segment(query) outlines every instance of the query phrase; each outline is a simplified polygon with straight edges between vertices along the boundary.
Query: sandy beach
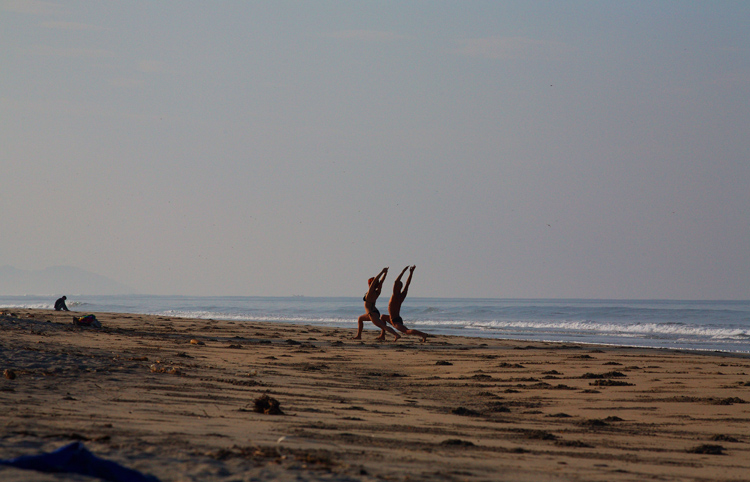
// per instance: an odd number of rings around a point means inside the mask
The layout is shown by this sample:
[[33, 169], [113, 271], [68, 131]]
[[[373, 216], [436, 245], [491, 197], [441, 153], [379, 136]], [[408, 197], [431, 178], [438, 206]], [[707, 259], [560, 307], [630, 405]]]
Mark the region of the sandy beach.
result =
[[[86, 313], [20, 309], [0, 314], [1, 424], [0, 455], [2, 459], [51, 451], [73, 441], [81, 441], [96, 455], [168, 481], [334, 480], [537, 481], [750, 480], [750, 358], [734, 355], [436, 336], [423, 343], [408, 335], [396, 343], [375, 341], [376, 332], [368, 326], [361, 341], [352, 340], [356, 322], [350, 330], [266, 323], [185, 319], [124, 314], [95, 313], [102, 329], [75, 327], [71, 320]], [[81, 481], [93, 479], [78, 475], [45, 474], [0, 466], [2, 481]], [[260, 413], [262, 397], [278, 402], [279, 414]]]

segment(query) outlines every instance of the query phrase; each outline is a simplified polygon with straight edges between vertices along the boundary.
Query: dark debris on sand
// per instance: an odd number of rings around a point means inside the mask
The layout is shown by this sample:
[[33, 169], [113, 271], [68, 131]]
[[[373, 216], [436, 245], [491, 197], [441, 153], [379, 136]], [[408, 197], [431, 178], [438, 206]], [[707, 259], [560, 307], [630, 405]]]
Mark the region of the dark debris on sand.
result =
[[598, 379], [615, 378], [619, 378], [626, 377], [626, 375], [618, 371], [612, 371], [600, 374], [590, 373], [586, 373], [579, 378], [586, 379]]
[[258, 398], [254, 400], [254, 407], [253, 411], [257, 413], [261, 413], [271, 415], [283, 415], [283, 411], [280, 409], [280, 405], [279, 401], [265, 394]]
[[634, 386], [634, 384], [622, 381], [607, 379], [602, 379], [600, 380], [596, 380], [592, 383], [589, 384], [592, 386]]
[[448, 439], [441, 442], [440, 445], [455, 446], [460, 446], [467, 447], [474, 446], [475, 444], [469, 441], [458, 439]]
[[746, 401], [738, 397], [730, 397], [722, 399], [712, 402], [717, 405], [724, 405], [743, 404], [747, 403]]
[[734, 437], [722, 434], [718, 434], [713, 436], [709, 439], [712, 441], [718, 441], [731, 442], [735, 443], [740, 442], [739, 440]]
[[471, 409], [463, 407], [458, 407], [452, 410], [451, 409], [451, 413], [458, 415], [465, 416], [479, 416], [482, 414], [481, 413]]
[[688, 450], [688, 453], [700, 454], [715, 455], [723, 455], [725, 449], [722, 445], [708, 444], [703, 444]]

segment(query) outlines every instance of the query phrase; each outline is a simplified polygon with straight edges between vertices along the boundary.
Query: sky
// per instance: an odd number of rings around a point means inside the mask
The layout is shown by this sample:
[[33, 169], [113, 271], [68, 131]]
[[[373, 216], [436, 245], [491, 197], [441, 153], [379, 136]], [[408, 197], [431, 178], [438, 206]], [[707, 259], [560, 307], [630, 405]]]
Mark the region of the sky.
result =
[[386, 291], [404, 266], [417, 265], [409, 296], [523, 298], [750, 299], [750, 2], [738, 1], [290, 1], [71, 1], [0, 0], [0, 264], [32, 271], [65, 264], [104, 275], [146, 294], [279, 296], [361, 296], [368, 278], [389, 265]]

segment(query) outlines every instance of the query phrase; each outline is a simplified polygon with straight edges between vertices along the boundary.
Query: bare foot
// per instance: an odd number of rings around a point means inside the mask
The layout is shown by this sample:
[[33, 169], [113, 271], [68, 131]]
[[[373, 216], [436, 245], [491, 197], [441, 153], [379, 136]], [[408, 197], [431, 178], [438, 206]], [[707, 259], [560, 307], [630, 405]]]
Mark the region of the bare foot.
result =
[[378, 341], [383, 341], [385, 340], [385, 336], [383, 335], [376, 337], [377, 342]]
[[422, 338], [421, 337], [421, 341], [422, 343], [426, 342], [427, 337], [426, 336]]
[[357, 335], [352, 338], [352, 339], [356, 340], [360, 340], [361, 339], [361, 335]]
[[393, 341], [396, 342], [399, 338], [400, 340], [401, 336], [397, 334], [395, 334], [394, 337]]

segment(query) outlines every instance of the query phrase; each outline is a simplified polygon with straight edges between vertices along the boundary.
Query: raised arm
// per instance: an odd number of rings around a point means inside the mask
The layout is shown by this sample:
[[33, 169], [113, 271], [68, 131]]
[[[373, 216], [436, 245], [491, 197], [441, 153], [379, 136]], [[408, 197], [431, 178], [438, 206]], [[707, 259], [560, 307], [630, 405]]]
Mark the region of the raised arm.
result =
[[404, 286], [402, 293], [406, 295], [410, 284], [412, 279], [413, 273], [416, 267], [415, 265], [414, 265], [409, 268], [410, 271]]
[[402, 277], [406, 271], [409, 267], [410, 266], [406, 266], [398, 276], [394, 282], [393, 292], [395, 296], [396, 295], [400, 294], [400, 291], [399, 291], [401, 283], [400, 282]]
[[379, 282], [378, 291], [379, 293], [382, 288], [382, 284], [383, 285], [385, 280], [387, 276], [388, 270], [388, 266], [381, 271], [382, 277]]
[[368, 297], [372, 294], [380, 294], [381, 288], [387, 274], [388, 268], [386, 267], [374, 278], [368, 290]]

